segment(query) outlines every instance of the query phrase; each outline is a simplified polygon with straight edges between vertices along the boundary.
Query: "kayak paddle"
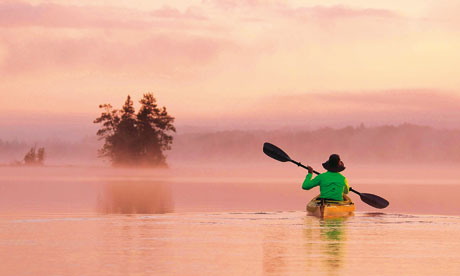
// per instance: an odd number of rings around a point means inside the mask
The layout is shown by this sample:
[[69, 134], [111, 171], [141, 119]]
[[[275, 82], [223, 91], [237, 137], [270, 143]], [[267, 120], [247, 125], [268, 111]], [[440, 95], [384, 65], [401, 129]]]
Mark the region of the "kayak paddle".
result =
[[[283, 162], [291, 162], [303, 168], [307, 169], [307, 166], [305, 166], [300, 163], [293, 160], [282, 150], [276, 146], [270, 143], [266, 142], [263, 146], [263, 152], [270, 157], [276, 160]], [[373, 207], [381, 209], [386, 208], [389, 204], [389, 202], [383, 198], [373, 194], [361, 193], [355, 190], [350, 187], [350, 191], [351, 191], [359, 195], [361, 200], [367, 204]], [[314, 170], [312, 171], [316, 174], [321, 174]]]
[[389, 204], [390, 203], [386, 200], [385, 199], [373, 194], [363, 193], [361, 193], [355, 190], [350, 187], [350, 191], [351, 191], [359, 195], [362, 201], [373, 207], [381, 209], [386, 208]]
[[[282, 150], [276, 146], [270, 143], [266, 142], [263, 147], [263, 152], [270, 157], [279, 161], [284, 162], [291, 162], [297, 165], [306, 169], [308, 168], [299, 162], [297, 162], [293, 160]], [[317, 171], [313, 171], [314, 173], [319, 174]]]

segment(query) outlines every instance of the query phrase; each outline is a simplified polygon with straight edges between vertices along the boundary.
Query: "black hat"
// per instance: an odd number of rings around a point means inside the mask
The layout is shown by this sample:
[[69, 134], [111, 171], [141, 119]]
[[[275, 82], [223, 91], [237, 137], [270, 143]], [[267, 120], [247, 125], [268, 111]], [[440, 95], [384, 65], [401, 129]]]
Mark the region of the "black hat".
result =
[[330, 154], [329, 160], [322, 164], [323, 168], [331, 172], [340, 172], [344, 170], [345, 168], [343, 163], [340, 159], [340, 156], [337, 154], [332, 154], [331, 156]]

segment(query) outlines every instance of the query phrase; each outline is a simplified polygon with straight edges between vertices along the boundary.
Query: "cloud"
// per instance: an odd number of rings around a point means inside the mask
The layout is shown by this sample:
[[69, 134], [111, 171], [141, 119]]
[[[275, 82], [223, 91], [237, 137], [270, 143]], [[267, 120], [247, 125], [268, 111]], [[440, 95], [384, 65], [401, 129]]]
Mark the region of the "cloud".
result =
[[274, 1], [266, 0], [203, 0], [202, 2], [205, 4], [209, 4], [216, 7], [224, 9], [233, 9], [239, 7], [261, 7], [269, 5]]
[[248, 8], [253, 12], [262, 11], [260, 10], [270, 11], [287, 18], [308, 19], [316, 18], [317, 19], [327, 19], [332, 20], [352, 18], [378, 18], [393, 19], [402, 17], [399, 14], [391, 10], [386, 9], [364, 8], [356, 8], [344, 5], [334, 5], [326, 6], [322, 5], [293, 7], [287, 3], [282, 1], [274, 0], [269, 1], [253, 0], [208, 0], [203, 2], [216, 6], [225, 10], [239, 8]]
[[209, 23], [204, 11], [197, 7], [186, 7], [182, 10], [166, 6], [151, 10], [140, 10], [119, 8], [110, 6], [87, 6], [65, 5], [51, 3], [33, 4], [21, 1], [0, 2], [0, 69], [2, 73], [18, 74], [27, 72], [52, 69], [60, 71], [85, 70], [99, 70], [112, 72], [117, 70], [150, 73], [166, 76], [194, 73], [198, 66], [207, 65], [225, 49], [234, 48], [237, 43], [228, 38], [222, 38], [223, 29], [219, 23]]
[[352, 105], [360, 107], [364, 109], [367, 108], [372, 109], [376, 107], [388, 110], [394, 109], [398, 109], [401, 111], [418, 111], [427, 112], [431, 110], [436, 110], [438, 111], [444, 109], [452, 110], [460, 108], [460, 97], [454, 94], [441, 91], [424, 89], [400, 89], [398, 90], [388, 90], [378, 91], [360, 92], [315, 94], [314, 97], [319, 100], [328, 101], [341, 104], [348, 107]]
[[261, 117], [270, 120], [267, 110], [272, 114], [283, 114], [282, 120], [286, 122], [308, 122], [307, 125], [322, 126], [341, 126], [349, 124], [356, 124], [362, 122], [372, 124], [401, 123], [405, 122], [437, 126], [447, 126], [452, 127], [458, 125], [460, 116], [460, 96], [451, 92], [422, 89], [402, 89], [398, 90], [386, 90], [361, 92], [357, 91], [314, 93], [309, 93], [285, 96], [277, 96], [260, 101], [254, 111], [255, 117]]
[[460, 19], [458, 15], [460, 12], [460, 1], [434, 1], [431, 6], [429, 10], [424, 15], [422, 19], [425, 24], [430, 27], [437, 26], [443, 29], [451, 30], [457, 32], [460, 30]]
[[202, 11], [197, 8], [190, 7], [188, 8], [183, 12], [175, 8], [170, 8], [172, 7], [165, 6], [165, 7], [151, 11], [150, 14], [155, 17], [161, 18], [174, 19], [184, 19], [203, 20], [207, 20], [208, 18], [204, 15]]
[[36, 36], [22, 40], [4, 42], [6, 53], [0, 65], [3, 73], [22, 73], [35, 70], [45, 70], [51, 68], [63, 68], [70, 70], [77, 68], [94, 69], [110, 71], [142, 70], [148, 72], [160, 72], [164, 74], [173, 74], [179, 66], [185, 70], [192, 71], [198, 66], [206, 65], [218, 56], [220, 52], [229, 47], [233, 47], [232, 43], [224, 40], [195, 35], [152, 34], [141, 40], [134, 43], [129, 41], [115, 40], [106, 37], [96, 36], [89, 36], [74, 38]]
[[25, 2], [11, 1], [0, 3], [0, 27], [19, 27], [38, 26], [50, 28], [92, 28], [133, 29], [168, 26], [161, 22], [166, 18], [186, 20], [204, 20], [207, 18], [196, 8], [188, 8], [184, 13], [176, 9], [166, 7], [148, 12], [130, 9], [105, 6], [85, 6], [65, 5], [50, 3], [46, 3], [34, 5]]
[[83, 28], [93, 27], [110, 28], [138, 28], [147, 26], [146, 22], [137, 19], [121, 20], [119, 18], [127, 15], [131, 12], [108, 7], [75, 6], [52, 4], [50, 3], [35, 5], [23, 2], [8, 2], [0, 4], [0, 26], [7, 27], [39, 26], [48, 27]]
[[335, 20], [339, 19], [360, 18], [374, 18], [393, 19], [401, 17], [396, 13], [392, 11], [384, 9], [370, 9], [354, 8], [346, 6], [340, 5], [336, 5], [334, 6], [315, 6], [311, 7], [289, 8], [283, 8], [279, 10], [281, 14], [289, 18], [308, 19], [315, 18], [313, 19]]

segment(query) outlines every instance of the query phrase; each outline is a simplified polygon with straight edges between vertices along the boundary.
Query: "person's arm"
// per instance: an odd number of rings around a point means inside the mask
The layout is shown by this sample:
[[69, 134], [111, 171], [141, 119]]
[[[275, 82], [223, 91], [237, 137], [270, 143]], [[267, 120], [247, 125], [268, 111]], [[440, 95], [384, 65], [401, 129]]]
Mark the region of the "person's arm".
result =
[[345, 182], [344, 189], [343, 193], [346, 194], [350, 193], [349, 192], [349, 188], [350, 190], [347, 179], [345, 177], [344, 182]]
[[302, 185], [302, 189], [307, 190], [309, 190], [314, 187], [319, 185], [320, 183], [320, 179], [319, 175], [312, 180], [312, 174], [313, 170], [309, 165], [308, 167], [307, 166], [308, 170], [309, 171]]

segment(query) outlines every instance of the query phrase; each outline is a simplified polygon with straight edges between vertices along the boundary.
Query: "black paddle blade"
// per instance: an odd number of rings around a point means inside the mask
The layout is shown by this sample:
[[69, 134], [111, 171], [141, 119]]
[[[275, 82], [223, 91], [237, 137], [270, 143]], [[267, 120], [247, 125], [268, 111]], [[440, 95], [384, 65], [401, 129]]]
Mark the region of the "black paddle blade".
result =
[[365, 193], [360, 193], [360, 197], [362, 201], [373, 207], [381, 209], [386, 208], [389, 204], [389, 202], [383, 198], [380, 197], [376, 195]]
[[284, 162], [291, 161], [290, 157], [282, 150], [276, 146], [270, 143], [266, 142], [263, 146], [263, 152], [270, 157], [279, 161]]

